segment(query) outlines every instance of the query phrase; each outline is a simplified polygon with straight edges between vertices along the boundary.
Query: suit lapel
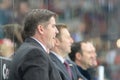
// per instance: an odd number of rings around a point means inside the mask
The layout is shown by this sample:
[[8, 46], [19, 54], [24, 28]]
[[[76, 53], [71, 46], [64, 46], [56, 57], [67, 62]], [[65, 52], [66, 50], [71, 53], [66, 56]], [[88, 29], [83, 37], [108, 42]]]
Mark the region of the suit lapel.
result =
[[56, 65], [58, 69], [62, 72], [62, 75], [63, 73], [65, 77], [69, 79], [67, 80], [71, 80], [67, 71], [66, 70], [66, 69], [62, 62], [52, 53], [50, 53], [50, 56], [53, 61]]
[[[32, 38], [27, 38], [25, 41], [25, 42], [33, 45], [37, 47], [38, 48], [43, 48], [40, 50], [42, 50], [46, 53], [45, 56], [47, 53], [43, 47], [40, 45], [42, 44], [40, 44], [35, 40]], [[48, 55], [47, 54], [47, 56], [48, 56]]]

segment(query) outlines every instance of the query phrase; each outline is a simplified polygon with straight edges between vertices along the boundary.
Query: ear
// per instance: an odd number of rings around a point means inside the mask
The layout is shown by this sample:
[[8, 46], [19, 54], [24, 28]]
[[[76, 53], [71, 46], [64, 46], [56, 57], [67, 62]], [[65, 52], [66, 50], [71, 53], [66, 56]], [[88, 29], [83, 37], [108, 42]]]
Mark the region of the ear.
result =
[[42, 25], [38, 25], [37, 27], [37, 31], [41, 34], [43, 34], [44, 30], [44, 27]]
[[78, 51], [75, 56], [77, 60], [81, 60], [81, 56], [82, 57], [80, 53]]

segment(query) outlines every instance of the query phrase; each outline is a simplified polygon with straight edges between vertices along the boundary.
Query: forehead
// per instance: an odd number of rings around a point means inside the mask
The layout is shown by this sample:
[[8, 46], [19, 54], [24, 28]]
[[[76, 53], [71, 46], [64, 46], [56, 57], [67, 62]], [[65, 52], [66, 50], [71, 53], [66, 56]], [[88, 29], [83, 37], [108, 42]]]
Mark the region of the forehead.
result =
[[69, 37], [70, 34], [67, 28], [62, 28], [61, 31], [61, 33], [63, 36], [68, 35]]
[[91, 50], [95, 50], [95, 48], [92, 43], [88, 42], [86, 43], [82, 43], [82, 47], [81, 45], [82, 49], [82, 50], [91, 51]]
[[53, 15], [49, 20], [49, 23], [55, 24], [56, 23], [55, 18]]

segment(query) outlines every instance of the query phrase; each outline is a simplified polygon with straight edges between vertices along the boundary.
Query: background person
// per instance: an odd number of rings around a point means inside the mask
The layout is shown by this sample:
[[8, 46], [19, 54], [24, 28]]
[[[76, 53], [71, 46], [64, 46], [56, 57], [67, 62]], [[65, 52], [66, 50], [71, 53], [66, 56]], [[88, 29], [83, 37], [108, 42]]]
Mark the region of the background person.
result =
[[70, 59], [76, 63], [79, 70], [82, 74], [82, 75], [88, 79], [89, 80], [93, 80], [91, 78], [91, 74], [89, 74], [88, 70], [87, 72], [88, 69], [97, 65], [96, 58], [97, 57], [96, 50], [92, 43], [88, 41], [79, 41], [81, 42], [77, 42], [73, 43], [72, 47], [71, 48], [71, 53], [69, 55]]
[[11, 58], [14, 53], [14, 51], [16, 51], [18, 47], [22, 44], [23, 41], [22, 36], [23, 27], [21, 25], [15, 24], [7, 24], [3, 26], [4, 37], [5, 38], [1, 39], [0, 50], [0, 56], [7, 57], [7, 58]]
[[79, 71], [78, 71], [76, 66], [74, 66], [74, 64], [69, 61], [65, 59], [68, 54], [71, 50], [71, 46], [73, 42], [73, 39], [72, 39], [68, 30], [67, 25], [63, 24], [57, 24], [56, 26], [59, 32], [56, 36], [55, 41], [55, 48], [54, 46], [51, 50], [50, 56], [54, 63], [57, 67], [59, 72], [60, 73], [63, 80], [79, 80], [77, 79], [82, 80], [80, 79], [81, 77], [80, 73], [79, 75]]

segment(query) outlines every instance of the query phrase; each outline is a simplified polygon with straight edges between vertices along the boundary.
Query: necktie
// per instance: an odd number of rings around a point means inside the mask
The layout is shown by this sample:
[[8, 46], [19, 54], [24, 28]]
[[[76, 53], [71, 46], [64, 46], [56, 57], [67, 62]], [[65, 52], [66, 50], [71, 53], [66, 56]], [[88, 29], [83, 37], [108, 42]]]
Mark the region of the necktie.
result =
[[64, 61], [64, 64], [69, 75], [72, 80], [72, 75], [70, 66], [69, 66], [68, 62]]

